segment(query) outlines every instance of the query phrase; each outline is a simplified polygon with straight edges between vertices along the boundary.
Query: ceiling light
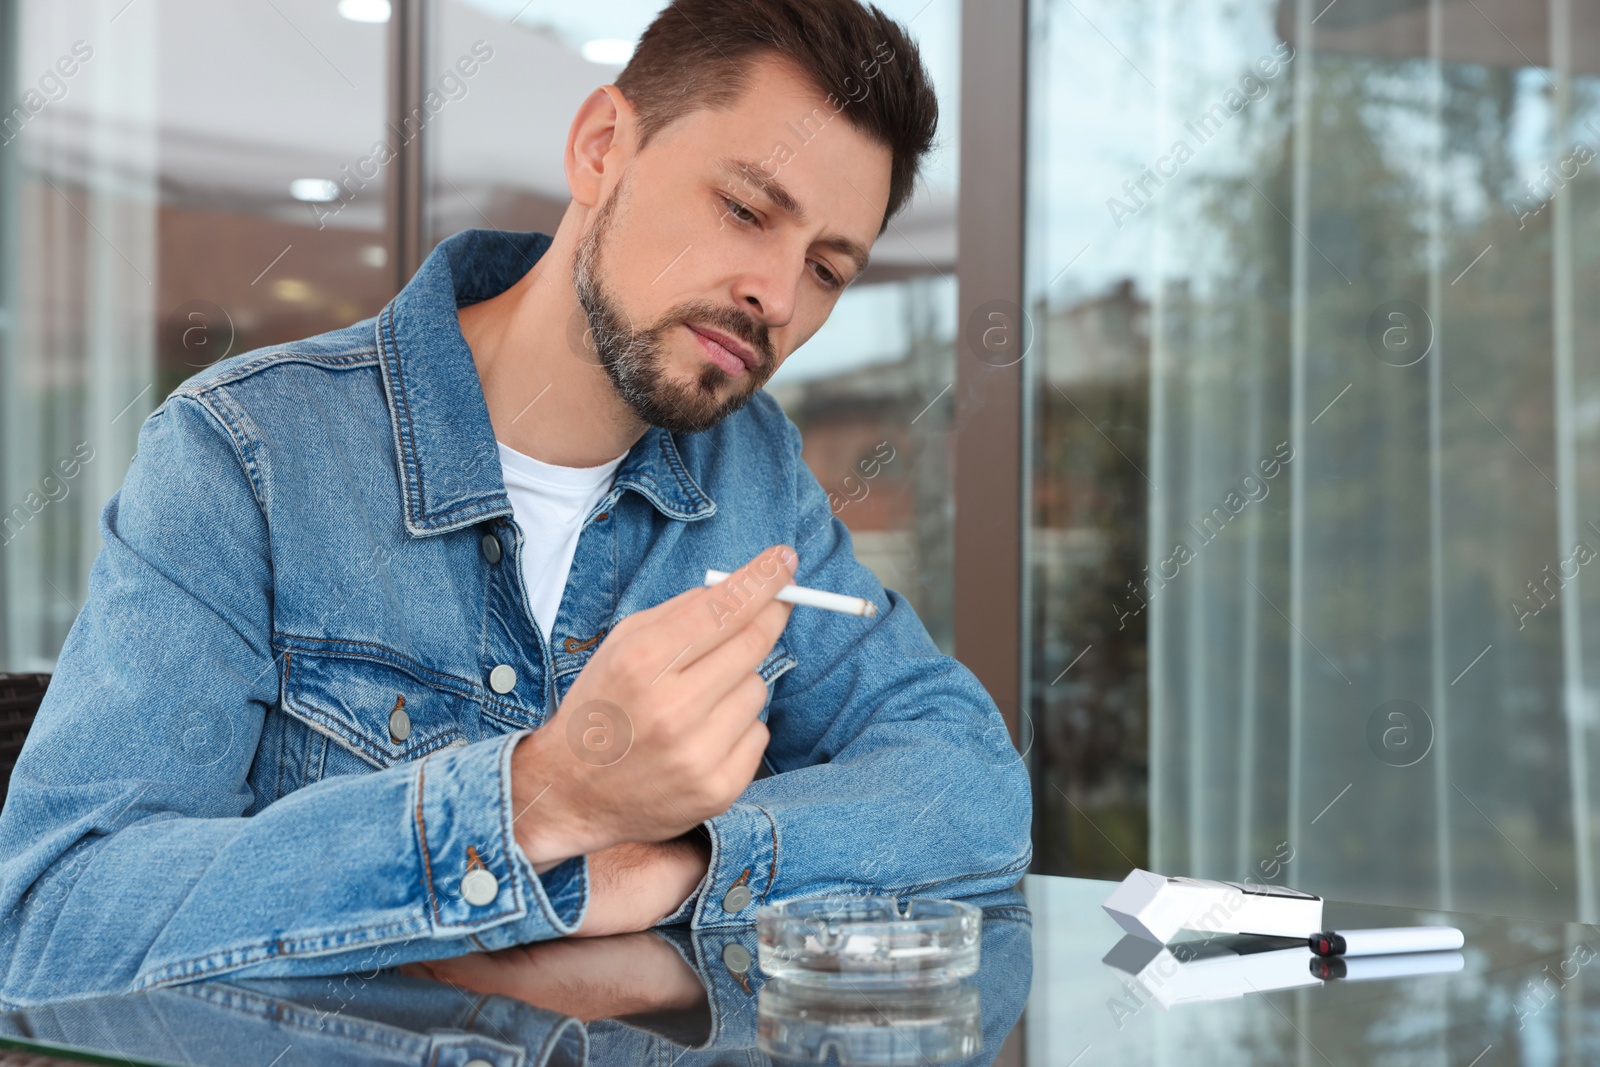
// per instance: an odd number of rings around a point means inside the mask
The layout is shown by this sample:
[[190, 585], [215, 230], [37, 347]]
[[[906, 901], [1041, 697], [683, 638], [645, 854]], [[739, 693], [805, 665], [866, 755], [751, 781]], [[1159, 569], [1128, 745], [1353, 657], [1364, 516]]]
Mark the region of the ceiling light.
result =
[[389, 21], [391, 14], [391, 5], [389, 0], [339, 0], [338, 11], [341, 16], [352, 21], [367, 23], [383, 23]]
[[309, 284], [301, 279], [285, 278], [273, 283], [273, 294], [284, 302], [301, 304], [310, 302], [314, 291]]
[[338, 184], [331, 180], [316, 178], [304, 178], [293, 180], [290, 184], [290, 193], [293, 198], [300, 201], [322, 203], [331, 202], [338, 199], [339, 189]]
[[595, 39], [585, 42], [581, 47], [580, 52], [584, 59], [592, 63], [610, 65], [625, 65], [633, 53], [635, 45], [633, 41], [622, 39]]

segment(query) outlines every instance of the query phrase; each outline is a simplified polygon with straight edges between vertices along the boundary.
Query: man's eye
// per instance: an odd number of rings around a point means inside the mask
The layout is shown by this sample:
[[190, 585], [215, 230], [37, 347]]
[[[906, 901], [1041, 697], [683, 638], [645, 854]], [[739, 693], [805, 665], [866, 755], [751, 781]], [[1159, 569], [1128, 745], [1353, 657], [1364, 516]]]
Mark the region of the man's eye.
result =
[[[747, 224], [758, 223], [760, 219], [751, 209], [740, 203], [723, 196], [722, 199], [726, 207], [726, 213], [733, 216], [737, 221]], [[828, 289], [842, 289], [843, 281], [837, 274], [820, 262], [813, 263], [819, 279]]]
[[827, 288], [839, 288], [842, 284], [841, 280], [837, 275], [824, 265], [820, 263], [815, 264], [819, 278]]
[[733, 215], [738, 221], [747, 223], [757, 221], [757, 217], [750, 209], [739, 203], [724, 197], [724, 202], [728, 209], [728, 213]]

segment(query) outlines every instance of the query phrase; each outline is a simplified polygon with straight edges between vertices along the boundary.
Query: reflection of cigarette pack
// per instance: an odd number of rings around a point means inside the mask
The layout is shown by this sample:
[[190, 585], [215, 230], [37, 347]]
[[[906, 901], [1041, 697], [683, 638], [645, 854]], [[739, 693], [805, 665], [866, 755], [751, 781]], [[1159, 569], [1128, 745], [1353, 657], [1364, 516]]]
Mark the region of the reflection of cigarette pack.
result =
[[1236, 937], [1163, 946], [1129, 934], [1102, 960], [1105, 965], [1130, 976], [1150, 999], [1167, 1009], [1177, 1003], [1237, 998], [1248, 994], [1321, 984], [1311, 965], [1315, 959], [1307, 945], [1289, 945], [1284, 940]]
[[1299, 985], [1322, 985], [1322, 979], [1312, 972], [1313, 956], [1306, 944], [1283, 947], [1288, 942], [1260, 937], [1219, 937], [1213, 941], [1187, 942], [1164, 946], [1129, 933], [1107, 954], [1102, 963], [1133, 978], [1150, 999], [1165, 1009], [1192, 1000], [1221, 1000], [1278, 989], [1293, 989]]
[[1181, 930], [1196, 930], [1219, 934], [1244, 933], [1307, 938], [1321, 930], [1323, 902], [1320, 897], [1279, 886], [1168, 877], [1135, 868], [1104, 902], [1103, 907], [1126, 932], [1165, 945]]

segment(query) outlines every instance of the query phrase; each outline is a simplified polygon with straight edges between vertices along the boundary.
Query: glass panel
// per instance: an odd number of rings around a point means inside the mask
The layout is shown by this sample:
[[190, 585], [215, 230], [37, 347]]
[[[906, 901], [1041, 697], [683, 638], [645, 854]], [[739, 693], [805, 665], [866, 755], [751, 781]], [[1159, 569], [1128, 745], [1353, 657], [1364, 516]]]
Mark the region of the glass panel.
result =
[[88, 569], [99, 548], [98, 511], [120, 484], [143, 420], [179, 382], [226, 355], [342, 326], [376, 312], [392, 290], [386, 265], [384, 177], [376, 144], [384, 137], [386, 26], [341, 15], [379, 18], [388, 4], [287, 0], [257, 6], [157, 0], [65, 4], [36, 0], [0, 0], [4, 114], [0, 114], [0, 601], [0, 671], [50, 670], [83, 597]]
[[[875, 246], [870, 270], [846, 291], [824, 327], [773, 376], [767, 387], [804, 433], [804, 458], [834, 500], [835, 512], [851, 531], [856, 554], [887, 585], [907, 597], [944, 651], [951, 651], [952, 530], [950, 388], [954, 376], [955, 220], [960, 5], [956, 0], [897, 0], [877, 5], [910, 29], [940, 94], [940, 145], [926, 163], [916, 196]], [[441, 0], [431, 24], [429, 71], [444, 72], [482, 41], [494, 55], [429, 122], [428, 247], [461, 229], [483, 227], [554, 232], [570, 199], [562, 162], [570, 121], [587, 93], [618, 75], [639, 35], [663, 5], [652, 0], [585, 7], [538, 0]]]
[[1174, 874], [1283, 880], [1344, 898], [1595, 920], [1590, 772], [1595, 593], [1584, 566], [1600, 552], [1594, 442], [1597, 369], [1581, 345], [1594, 311], [1595, 152], [1600, 139], [1600, 15], [1563, 4], [1218, 2], [1042, 2], [1034, 9], [1029, 274], [1043, 357], [1034, 366], [1034, 673], [1030, 707], [1040, 731], [1043, 870], [1118, 875], [1134, 863]]

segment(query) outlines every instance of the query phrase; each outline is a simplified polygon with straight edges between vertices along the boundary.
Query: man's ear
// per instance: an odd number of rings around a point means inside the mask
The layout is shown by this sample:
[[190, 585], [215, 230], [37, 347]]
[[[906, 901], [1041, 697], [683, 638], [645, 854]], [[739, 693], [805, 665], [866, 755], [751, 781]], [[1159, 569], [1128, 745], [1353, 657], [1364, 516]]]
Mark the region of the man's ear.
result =
[[613, 84], [596, 88], [580, 106], [570, 127], [564, 162], [571, 195], [581, 205], [592, 208], [599, 204], [608, 169], [615, 172], [613, 178], [620, 176], [622, 155], [631, 150], [635, 115], [631, 105]]

